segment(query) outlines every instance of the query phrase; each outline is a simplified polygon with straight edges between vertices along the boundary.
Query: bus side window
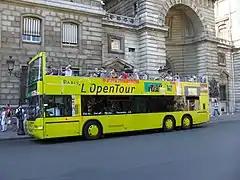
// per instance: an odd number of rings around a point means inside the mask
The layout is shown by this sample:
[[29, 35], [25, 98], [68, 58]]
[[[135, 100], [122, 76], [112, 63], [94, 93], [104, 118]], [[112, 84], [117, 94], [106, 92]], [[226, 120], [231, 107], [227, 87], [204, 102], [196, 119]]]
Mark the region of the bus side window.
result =
[[72, 116], [72, 99], [71, 95], [53, 95], [48, 96], [48, 94], [44, 100], [44, 104], [45, 114], [46, 117], [63, 117]]
[[147, 96], [132, 96], [131, 110], [133, 114], [136, 113], [148, 113], [150, 112], [149, 107], [149, 97]]
[[188, 110], [191, 111], [195, 111], [200, 109], [200, 104], [199, 97], [191, 96], [187, 96], [186, 99], [188, 103]]

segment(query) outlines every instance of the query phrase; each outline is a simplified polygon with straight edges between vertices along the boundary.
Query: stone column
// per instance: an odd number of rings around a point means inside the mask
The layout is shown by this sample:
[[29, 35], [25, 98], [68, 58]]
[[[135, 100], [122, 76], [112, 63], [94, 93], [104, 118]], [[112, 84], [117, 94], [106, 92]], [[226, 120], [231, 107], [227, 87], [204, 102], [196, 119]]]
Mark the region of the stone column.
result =
[[139, 29], [139, 60], [137, 65], [141, 72], [146, 72], [150, 74], [150, 76], [154, 76], [157, 75], [159, 67], [163, 65], [166, 65], [166, 61], [165, 40], [165, 29], [156, 29], [146, 27]]

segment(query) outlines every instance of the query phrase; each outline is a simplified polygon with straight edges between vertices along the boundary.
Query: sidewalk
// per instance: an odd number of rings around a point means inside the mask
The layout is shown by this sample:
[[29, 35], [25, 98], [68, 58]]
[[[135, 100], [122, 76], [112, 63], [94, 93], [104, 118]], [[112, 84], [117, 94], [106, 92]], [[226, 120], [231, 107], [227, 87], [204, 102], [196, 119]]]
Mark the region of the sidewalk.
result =
[[236, 114], [232, 114], [226, 115], [227, 114], [222, 115], [217, 118], [211, 117], [210, 123], [214, 123], [227, 122], [237, 121], [239, 120], [240, 122], [240, 113], [234, 113]]
[[23, 139], [30, 139], [30, 136], [26, 135], [22, 135], [22, 136], [17, 135], [17, 132], [13, 132], [12, 130], [9, 130], [5, 132], [1, 132], [0, 130], [0, 141], [7, 140], [16, 140], [20, 139], [18, 140]]

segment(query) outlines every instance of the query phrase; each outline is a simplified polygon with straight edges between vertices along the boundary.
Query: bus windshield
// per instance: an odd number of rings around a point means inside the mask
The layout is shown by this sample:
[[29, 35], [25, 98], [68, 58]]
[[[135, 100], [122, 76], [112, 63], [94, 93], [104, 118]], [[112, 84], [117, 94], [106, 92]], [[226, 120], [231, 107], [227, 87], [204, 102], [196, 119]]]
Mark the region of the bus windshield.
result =
[[43, 76], [42, 67], [42, 57], [39, 57], [33, 61], [29, 64], [28, 73], [28, 84], [30, 84], [39, 80], [42, 80], [42, 74]]
[[36, 120], [34, 119], [42, 117], [41, 104], [41, 96], [33, 96], [29, 98], [28, 97], [28, 102], [27, 115], [27, 119], [30, 120]]

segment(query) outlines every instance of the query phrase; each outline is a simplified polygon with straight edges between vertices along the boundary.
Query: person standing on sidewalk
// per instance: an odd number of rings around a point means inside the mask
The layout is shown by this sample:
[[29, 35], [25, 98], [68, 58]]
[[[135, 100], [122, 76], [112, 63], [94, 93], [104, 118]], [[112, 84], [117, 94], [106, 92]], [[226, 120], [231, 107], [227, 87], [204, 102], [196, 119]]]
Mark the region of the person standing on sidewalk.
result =
[[215, 99], [214, 104], [214, 117], [216, 117], [216, 113], [219, 117], [220, 114], [219, 109], [219, 105], [217, 101], [217, 99]]
[[19, 106], [16, 110], [16, 114], [17, 120], [18, 131], [17, 134], [20, 135], [25, 135], [23, 124], [24, 118], [24, 110], [20, 104]]
[[7, 129], [6, 115], [6, 109], [4, 108], [2, 108], [1, 117], [1, 122], [2, 132], [5, 132]]
[[11, 119], [13, 110], [11, 109], [9, 104], [7, 104], [6, 107], [6, 122], [8, 127], [11, 123]]

